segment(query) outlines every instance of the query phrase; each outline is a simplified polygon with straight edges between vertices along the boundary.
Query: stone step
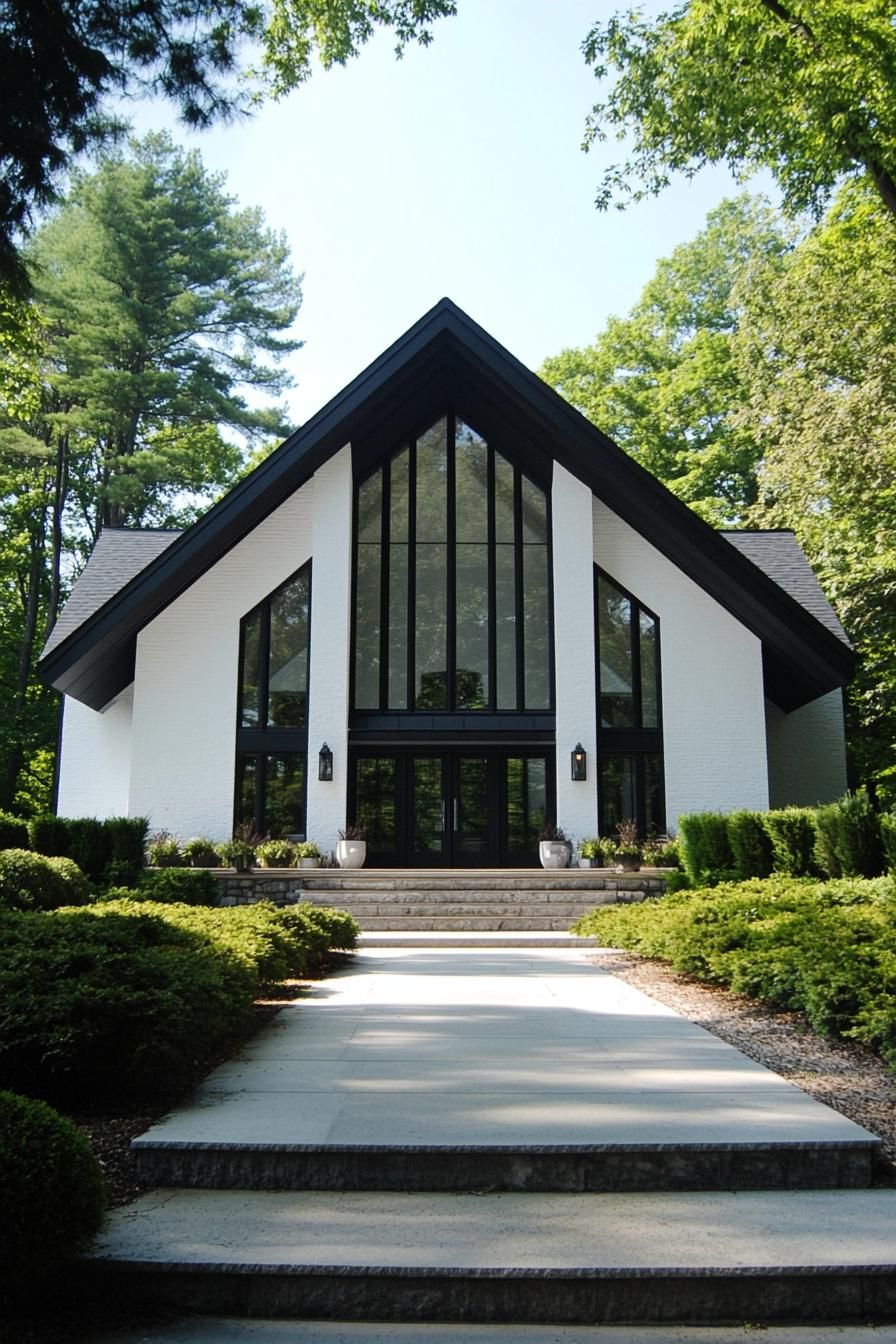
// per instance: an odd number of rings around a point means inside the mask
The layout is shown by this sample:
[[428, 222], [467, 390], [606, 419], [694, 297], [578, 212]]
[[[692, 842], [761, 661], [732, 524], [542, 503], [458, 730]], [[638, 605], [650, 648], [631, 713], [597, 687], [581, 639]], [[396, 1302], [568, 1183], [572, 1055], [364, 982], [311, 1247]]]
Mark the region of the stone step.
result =
[[396, 1321], [524, 1322], [528, 1324], [873, 1322], [892, 1320], [896, 1307], [896, 1190], [711, 1194], [423, 1194], [161, 1190], [115, 1212], [92, 1253], [77, 1268], [96, 1294], [146, 1298], [196, 1312], [261, 1317]]
[[360, 1145], [166, 1141], [142, 1138], [132, 1143], [139, 1179], [143, 1185], [201, 1189], [428, 1192], [454, 1191], [602, 1192], [860, 1189], [869, 1187], [878, 1146], [874, 1141], [626, 1144], [564, 1145]]
[[568, 931], [571, 923], [580, 916], [576, 914], [558, 917], [499, 915], [489, 917], [470, 915], [453, 917], [448, 916], [388, 915], [377, 916], [365, 914], [357, 916], [364, 931], [458, 931]]
[[[306, 892], [345, 891], [416, 891], [448, 892], [467, 891], [575, 891], [625, 888], [661, 892], [664, 888], [663, 874], [643, 875], [626, 875], [596, 870], [574, 870], [550, 876], [517, 875], [493, 877], [481, 874], [468, 875], [461, 869], [448, 874], [429, 876], [418, 872], [402, 877], [373, 875], [335, 876], [309, 876], [307, 871], [298, 873], [302, 887]], [[278, 870], [277, 876], [297, 877], [294, 870]]]
[[412, 894], [392, 895], [385, 899], [379, 895], [350, 896], [339, 902], [339, 907], [354, 912], [368, 912], [372, 914], [409, 913], [448, 915], [466, 913], [486, 915], [502, 913], [527, 915], [542, 913], [555, 915], [592, 909], [597, 904], [612, 903], [614, 895], [606, 893], [594, 893], [582, 898], [570, 893], [558, 893], [551, 896], [534, 895], [530, 898], [511, 897], [501, 899], [491, 895], [469, 898], [466, 893], [457, 894], [451, 899], [433, 900], [428, 892], [415, 898]]
[[562, 948], [580, 950], [599, 946], [597, 939], [592, 937], [581, 938], [566, 931], [538, 930], [515, 929], [502, 931], [486, 930], [478, 931], [440, 930], [420, 931], [398, 930], [362, 930], [358, 946], [365, 949], [386, 948], [459, 948], [482, 949], [524, 948], [541, 949]]

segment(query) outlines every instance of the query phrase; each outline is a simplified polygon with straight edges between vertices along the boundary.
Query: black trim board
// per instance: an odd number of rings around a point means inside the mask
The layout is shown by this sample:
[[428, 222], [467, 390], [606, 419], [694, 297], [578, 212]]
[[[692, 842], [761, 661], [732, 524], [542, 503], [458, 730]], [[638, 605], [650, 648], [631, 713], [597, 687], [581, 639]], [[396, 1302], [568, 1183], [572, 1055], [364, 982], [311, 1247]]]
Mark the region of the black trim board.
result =
[[846, 683], [854, 672], [854, 653], [799, 604], [450, 301], [443, 299], [174, 543], [40, 662], [40, 673], [47, 682], [98, 710], [133, 679], [137, 633], [223, 556], [344, 445], [368, 439], [367, 456], [384, 423], [421, 414], [425, 399], [442, 404], [456, 394], [459, 414], [467, 410], [472, 424], [500, 415], [525, 430], [525, 440], [545, 463], [556, 459], [763, 642], [767, 695], [788, 711]]

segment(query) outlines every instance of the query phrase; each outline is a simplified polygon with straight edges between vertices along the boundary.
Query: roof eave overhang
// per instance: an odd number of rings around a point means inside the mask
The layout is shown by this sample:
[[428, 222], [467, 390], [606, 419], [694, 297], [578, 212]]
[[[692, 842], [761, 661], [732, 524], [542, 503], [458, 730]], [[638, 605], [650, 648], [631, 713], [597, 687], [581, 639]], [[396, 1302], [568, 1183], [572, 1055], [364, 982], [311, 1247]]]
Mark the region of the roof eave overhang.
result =
[[419, 387], [436, 386], [444, 369], [458, 387], [467, 376], [487, 388], [493, 402], [524, 403], [532, 438], [544, 444], [546, 458], [554, 457], [763, 641], [767, 696], [787, 712], [851, 680], [855, 661], [852, 651], [744, 556], [449, 301], [444, 299], [133, 580], [41, 661], [38, 671], [47, 682], [95, 709], [101, 709], [133, 679], [137, 633], [317, 471], [332, 454], [357, 437], [370, 436], [400, 405], [413, 403]]

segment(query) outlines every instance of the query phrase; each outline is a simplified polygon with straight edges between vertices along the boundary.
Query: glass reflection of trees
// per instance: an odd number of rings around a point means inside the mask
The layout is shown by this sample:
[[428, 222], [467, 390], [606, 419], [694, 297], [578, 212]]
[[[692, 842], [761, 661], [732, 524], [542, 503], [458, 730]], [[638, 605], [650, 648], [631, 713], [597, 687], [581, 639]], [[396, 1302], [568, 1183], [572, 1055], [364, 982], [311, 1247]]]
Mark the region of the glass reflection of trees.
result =
[[358, 488], [355, 570], [354, 709], [547, 711], [552, 706], [548, 504], [546, 493], [473, 429], [451, 415], [443, 417], [364, 480]]

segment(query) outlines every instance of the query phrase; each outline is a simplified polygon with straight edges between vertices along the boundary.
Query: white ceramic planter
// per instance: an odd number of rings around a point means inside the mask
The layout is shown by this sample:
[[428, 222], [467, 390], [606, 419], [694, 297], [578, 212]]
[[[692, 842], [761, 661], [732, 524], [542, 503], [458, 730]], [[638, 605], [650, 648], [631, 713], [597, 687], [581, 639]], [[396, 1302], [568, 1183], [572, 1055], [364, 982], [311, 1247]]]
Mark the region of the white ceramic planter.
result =
[[543, 869], [557, 869], [569, 867], [570, 847], [567, 842], [555, 841], [539, 841], [539, 856]]
[[338, 840], [336, 846], [336, 857], [340, 868], [359, 868], [363, 866], [366, 859], [367, 842], [356, 840]]

